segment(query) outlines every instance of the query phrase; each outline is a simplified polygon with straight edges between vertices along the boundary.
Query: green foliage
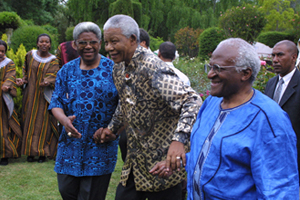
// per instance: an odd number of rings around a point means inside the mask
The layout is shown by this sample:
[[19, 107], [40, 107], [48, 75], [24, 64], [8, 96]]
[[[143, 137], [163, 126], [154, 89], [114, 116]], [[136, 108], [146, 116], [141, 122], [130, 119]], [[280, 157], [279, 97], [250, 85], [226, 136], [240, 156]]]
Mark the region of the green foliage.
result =
[[43, 28], [39, 26], [23, 26], [25, 27], [21, 27], [14, 31], [14, 32], [11, 38], [11, 46], [15, 52], [21, 43], [22, 44], [24, 45], [27, 51], [32, 50], [30, 49], [36, 48], [37, 40], [38, 35], [45, 33], [49, 35], [50, 35], [52, 43], [51, 44], [51, 51], [53, 54], [54, 49], [58, 48], [57, 47], [57, 43], [56, 38], [51, 35], [48, 31]]
[[134, 18], [136, 22], [137, 22], [139, 26], [142, 24], [142, 4], [138, 2], [132, 1], [133, 13]]
[[68, 27], [66, 30], [65, 34], [66, 36], [65, 41], [69, 41], [73, 40], [73, 34], [74, 26], [72, 27]]
[[217, 46], [222, 40], [226, 39], [226, 36], [224, 30], [217, 27], [214, 27], [204, 30], [202, 33], [199, 37], [199, 56], [203, 59], [208, 59], [211, 55], [214, 50]]
[[259, 1], [262, 6], [260, 9], [262, 12], [266, 13], [267, 24], [266, 25], [264, 29], [264, 31], [283, 31], [289, 29], [293, 29], [292, 23], [292, 19], [294, 19], [294, 10], [290, 7], [291, 1], [289, 0], [259, 0]]
[[254, 42], [256, 38], [264, 27], [266, 23], [265, 16], [265, 14], [257, 9], [257, 7], [249, 4], [248, 4], [241, 7], [240, 6], [234, 7], [228, 10], [223, 14], [222, 13], [219, 19], [219, 27], [223, 28], [224, 29], [227, 36], [228, 37], [238, 37], [243, 39], [249, 42]]
[[274, 31], [270, 31], [268, 32], [264, 32], [260, 34], [257, 38], [257, 41], [263, 43], [272, 48], [276, 43], [282, 40], [289, 40], [294, 41], [294, 35], [289, 34], [289, 33]]
[[264, 93], [266, 85], [269, 80], [270, 79], [276, 75], [276, 74], [272, 72], [272, 70], [271, 66], [267, 65], [265, 66], [261, 66], [260, 72], [258, 74], [255, 81], [254, 80], [253, 87], [256, 89]]
[[199, 43], [198, 41], [199, 35], [204, 31], [200, 29], [195, 29], [195, 30], [192, 28], [186, 27], [177, 31], [174, 37], [176, 41], [175, 44], [180, 54], [185, 56], [194, 57], [198, 54], [199, 48]]
[[133, 8], [131, 0], [117, 0], [109, 5], [109, 15], [112, 16], [116, 15], [117, 14], [122, 14], [132, 16], [130, 17], [134, 18], [134, 15]]
[[21, 18], [16, 14], [18, 13], [12, 12], [7, 12], [3, 11], [5, 12], [0, 12], [0, 30], [2, 31], [6, 29], [7, 28], [11, 28], [15, 29], [19, 27], [21, 24]]
[[150, 48], [153, 52], [154, 51], [158, 49], [159, 49], [160, 44], [164, 42], [165, 41], [161, 38], [159, 37], [154, 38], [156, 37], [152, 37], [150, 34]]

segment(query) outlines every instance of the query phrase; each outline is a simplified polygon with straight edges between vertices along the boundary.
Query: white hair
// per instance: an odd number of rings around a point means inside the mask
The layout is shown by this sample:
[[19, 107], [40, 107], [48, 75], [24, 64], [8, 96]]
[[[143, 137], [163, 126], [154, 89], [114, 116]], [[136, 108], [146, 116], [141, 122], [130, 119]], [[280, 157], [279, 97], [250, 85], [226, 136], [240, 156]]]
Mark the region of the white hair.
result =
[[236, 70], [239, 72], [248, 68], [252, 68], [252, 74], [250, 78], [251, 83], [254, 81], [259, 71], [261, 66], [259, 57], [254, 47], [250, 44], [244, 40], [240, 38], [229, 38], [219, 43], [218, 47], [223, 45], [230, 46], [236, 49], [238, 53], [238, 54], [235, 61]]
[[80, 37], [78, 36], [84, 32], [93, 32], [100, 41], [101, 39], [101, 30], [98, 25], [92, 22], [82, 22], [78, 24], [77, 24], [74, 29], [73, 32], [73, 39], [76, 40]]
[[141, 41], [140, 40], [140, 34], [139, 27], [135, 20], [131, 17], [126, 15], [118, 14], [120, 15], [115, 15], [107, 20], [107, 21], [104, 25], [103, 30], [106, 30], [110, 28], [120, 28], [122, 32], [122, 33], [126, 38], [130, 38], [133, 34], [134, 35], [137, 37], [137, 42]]

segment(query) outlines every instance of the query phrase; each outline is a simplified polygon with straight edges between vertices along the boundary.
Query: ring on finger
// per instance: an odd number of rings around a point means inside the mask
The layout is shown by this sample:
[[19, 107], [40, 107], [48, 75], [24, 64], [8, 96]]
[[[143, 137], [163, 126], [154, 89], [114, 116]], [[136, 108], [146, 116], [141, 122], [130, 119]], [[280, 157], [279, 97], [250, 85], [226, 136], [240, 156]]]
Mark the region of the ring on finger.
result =
[[182, 158], [179, 156], [177, 156], [176, 159], [178, 159], [178, 160]]
[[67, 136], [68, 135], [70, 138], [72, 133], [70, 132], [69, 132], [68, 132]]

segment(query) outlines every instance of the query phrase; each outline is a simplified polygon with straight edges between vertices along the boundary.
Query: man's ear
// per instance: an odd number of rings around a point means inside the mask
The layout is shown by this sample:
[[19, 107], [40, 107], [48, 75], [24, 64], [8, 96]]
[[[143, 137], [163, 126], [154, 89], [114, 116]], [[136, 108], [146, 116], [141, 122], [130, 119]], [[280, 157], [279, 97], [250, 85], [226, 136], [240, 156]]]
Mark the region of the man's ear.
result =
[[242, 75], [241, 80], [244, 81], [249, 81], [251, 76], [252, 76], [252, 69], [250, 68], [246, 68], [248, 69], [245, 69], [241, 71]]
[[133, 33], [130, 37], [130, 41], [133, 45], [137, 44], [137, 36], [134, 34]]

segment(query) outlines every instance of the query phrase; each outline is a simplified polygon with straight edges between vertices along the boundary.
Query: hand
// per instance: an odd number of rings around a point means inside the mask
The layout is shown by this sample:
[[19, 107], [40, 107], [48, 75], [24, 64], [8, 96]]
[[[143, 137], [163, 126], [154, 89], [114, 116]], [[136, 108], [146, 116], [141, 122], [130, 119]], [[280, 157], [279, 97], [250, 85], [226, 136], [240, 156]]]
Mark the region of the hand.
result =
[[41, 87], [45, 87], [50, 85], [50, 83], [46, 82], [41, 82], [40, 85]]
[[76, 117], [74, 114], [73, 116], [69, 116], [65, 118], [65, 119], [62, 123], [63, 127], [64, 126], [67, 133], [71, 132], [71, 136], [69, 137], [80, 138], [81, 138], [81, 134], [78, 131], [73, 125], [74, 124], [72, 124]]
[[158, 175], [158, 177], [163, 178], [167, 178], [173, 174], [173, 171], [167, 171], [166, 168], [167, 170], [166, 165], [166, 161], [160, 161], [162, 162], [158, 162], [149, 172], [150, 173], [153, 175]]
[[177, 141], [173, 141], [170, 146], [168, 152], [166, 162], [166, 170], [169, 171], [170, 171], [170, 166], [173, 171], [177, 169], [177, 171], [180, 171], [181, 165], [181, 161], [183, 166], [187, 165], [186, 164], [186, 161], [184, 145], [183, 143]]
[[94, 134], [93, 139], [94, 137], [94, 139], [97, 144], [99, 143], [103, 143], [113, 141], [116, 139], [116, 135], [110, 130], [107, 128], [99, 128]]
[[2, 86], [2, 88], [1, 88], [3, 92], [8, 92], [10, 88], [7, 86]]
[[21, 78], [17, 78], [16, 81], [16, 85], [20, 87], [21, 86], [23, 85], [23, 80]]

